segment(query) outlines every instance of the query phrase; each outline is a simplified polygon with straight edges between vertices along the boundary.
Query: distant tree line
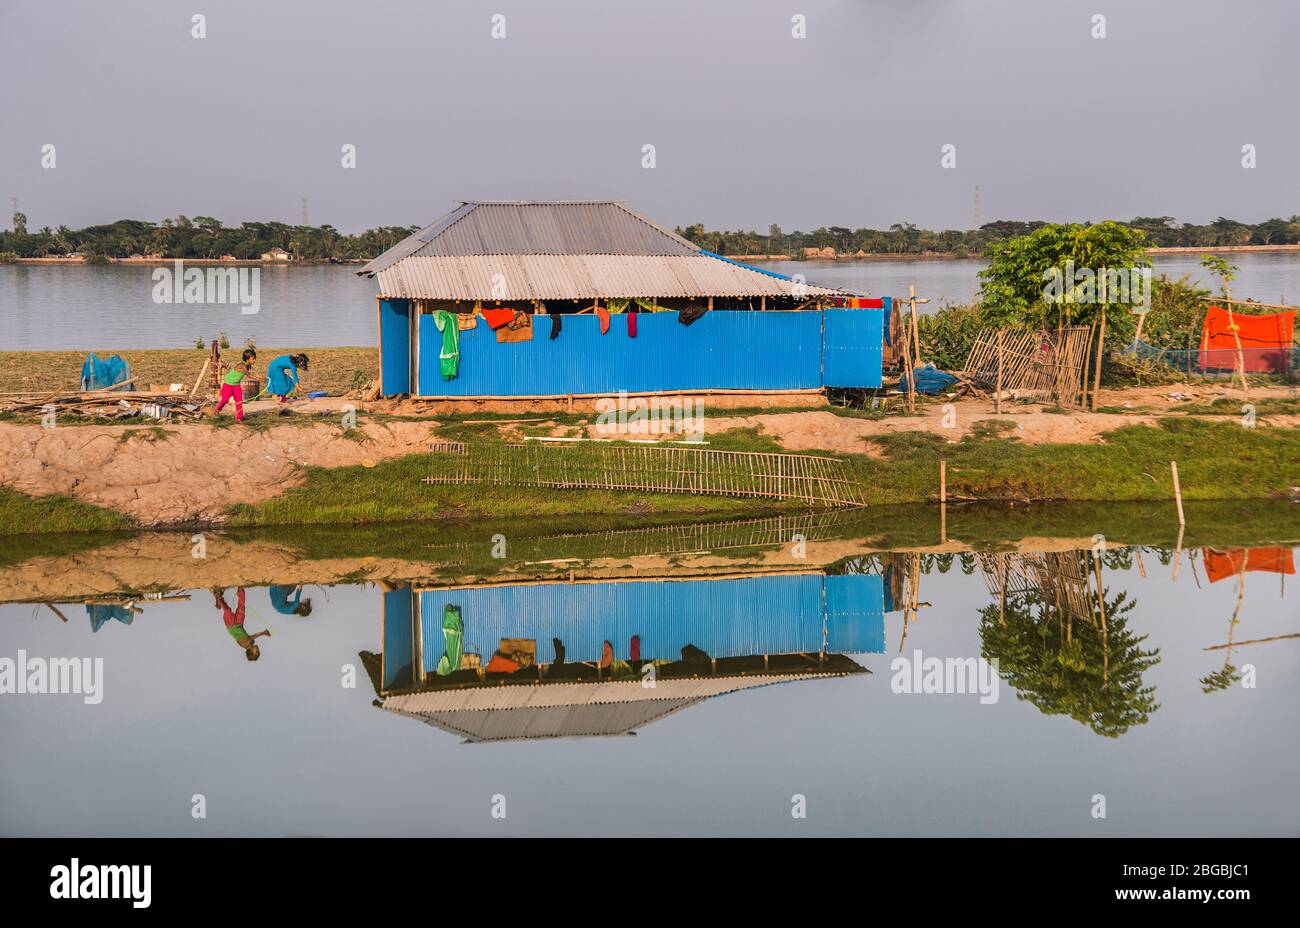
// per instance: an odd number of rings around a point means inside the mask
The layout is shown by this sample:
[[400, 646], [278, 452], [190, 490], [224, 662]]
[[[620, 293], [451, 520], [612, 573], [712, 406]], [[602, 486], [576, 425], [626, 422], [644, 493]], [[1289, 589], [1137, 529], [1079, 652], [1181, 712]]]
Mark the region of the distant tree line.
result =
[[[711, 252], [730, 255], [783, 254], [796, 259], [803, 257], [807, 248], [832, 248], [838, 254], [913, 254], [944, 253], [961, 257], [988, 255], [994, 243], [1028, 234], [1048, 224], [1041, 221], [999, 221], [987, 223], [974, 230], [925, 230], [908, 223], [897, 223], [884, 230], [863, 228], [823, 227], [811, 232], [785, 232], [774, 223], [765, 235], [755, 231], [708, 231], [701, 223], [675, 229], [678, 234]], [[1300, 244], [1300, 214], [1286, 219], [1275, 217], [1253, 225], [1222, 217], [1209, 224], [1176, 223], [1173, 217], [1138, 217], [1118, 224], [1146, 233], [1148, 245], [1155, 247]]]
[[[183, 215], [160, 221], [125, 220], [73, 230], [65, 226], [30, 231], [23, 213], [14, 213], [12, 230], [0, 231], [0, 253], [24, 258], [75, 254], [121, 258], [136, 255], [157, 255], [169, 258], [219, 258], [225, 255], [252, 260], [278, 246], [298, 260], [314, 261], [368, 259], [391, 247], [419, 227], [378, 227], [350, 236], [328, 225], [304, 226], [273, 222], [247, 222], [229, 228], [213, 217]], [[838, 254], [947, 254], [973, 257], [990, 255], [994, 244], [1031, 233], [1049, 224], [1041, 221], [995, 221], [974, 230], [925, 230], [908, 223], [897, 223], [884, 230], [825, 226], [810, 232], [785, 232], [774, 223], [765, 235], [754, 231], [709, 231], [699, 223], [675, 231], [700, 247], [719, 254], [782, 254], [801, 259], [807, 248], [832, 249]], [[1251, 224], [1221, 217], [1206, 225], [1177, 224], [1172, 217], [1138, 217], [1118, 224], [1146, 233], [1148, 245], [1199, 247], [1300, 243], [1300, 214]]]
[[379, 227], [354, 235], [343, 234], [331, 226], [298, 226], [275, 222], [246, 222], [236, 227], [225, 227], [220, 220], [205, 216], [187, 217], [182, 215], [160, 221], [125, 220], [73, 230], [65, 226], [29, 231], [25, 215], [14, 213], [12, 230], [0, 232], [0, 254], [8, 253], [18, 257], [36, 257], [80, 254], [89, 257], [125, 258], [134, 255], [156, 255], [169, 258], [219, 258], [228, 255], [238, 259], [255, 259], [277, 247], [289, 252], [296, 260], [319, 261], [372, 258], [411, 234], [419, 227]]

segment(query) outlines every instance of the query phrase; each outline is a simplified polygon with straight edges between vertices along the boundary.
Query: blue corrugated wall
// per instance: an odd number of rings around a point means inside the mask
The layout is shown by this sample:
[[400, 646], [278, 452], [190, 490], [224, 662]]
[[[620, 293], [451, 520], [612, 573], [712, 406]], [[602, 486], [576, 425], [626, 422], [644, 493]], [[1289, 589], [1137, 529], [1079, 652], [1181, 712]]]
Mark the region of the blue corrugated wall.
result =
[[381, 392], [385, 395], [411, 392], [410, 376], [411, 364], [410, 354], [411, 348], [409, 308], [409, 301], [381, 299], [379, 305], [379, 336], [381, 359]]
[[822, 385], [829, 387], [876, 387], [880, 385], [883, 359], [884, 322], [887, 310], [873, 309], [834, 309], [825, 311], [824, 345]]
[[410, 685], [413, 679], [413, 592], [409, 587], [383, 593], [383, 689]]
[[[503, 638], [531, 638], [537, 641], [539, 662], [553, 661], [552, 637], [565, 644], [567, 660], [599, 660], [605, 639], [612, 643], [617, 660], [628, 659], [631, 636], [639, 635], [641, 659], [679, 660], [682, 646], [692, 644], [714, 657], [820, 651], [824, 618], [827, 622], [828, 648], [835, 653], [881, 652], [885, 648], [880, 578], [871, 576], [823, 577], [817, 574], [728, 580], [662, 581], [525, 585], [420, 593], [425, 669], [432, 672], [445, 651], [441, 629], [443, 607], [450, 604], [461, 607], [466, 650], [481, 653], [486, 662]], [[829, 617], [824, 604], [824, 594], [836, 610]], [[833, 588], [823, 588], [826, 580], [836, 581]]]
[[[628, 337], [626, 315], [613, 315], [608, 333], [602, 336], [595, 315], [565, 315], [559, 338], [550, 340], [551, 319], [536, 316], [532, 341], [501, 344], [481, 319], [477, 327], [460, 333], [461, 362], [458, 377], [443, 381], [437, 361], [442, 340], [429, 314], [419, 315], [420, 360], [417, 389], [424, 396], [604, 394], [719, 389], [790, 390], [838, 386], [880, 386], [883, 310], [820, 310], [775, 312], [713, 311], [689, 326], [680, 325], [677, 312], [639, 313], [637, 338]], [[824, 379], [825, 357], [832, 359], [833, 381]], [[823, 344], [823, 318], [836, 341]]]

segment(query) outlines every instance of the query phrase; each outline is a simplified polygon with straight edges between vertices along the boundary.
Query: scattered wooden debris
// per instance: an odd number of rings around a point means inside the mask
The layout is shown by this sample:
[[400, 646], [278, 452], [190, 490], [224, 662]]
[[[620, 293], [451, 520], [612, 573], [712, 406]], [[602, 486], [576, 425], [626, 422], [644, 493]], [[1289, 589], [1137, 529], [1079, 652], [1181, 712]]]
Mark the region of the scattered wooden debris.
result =
[[63, 414], [114, 421], [141, 417], [161, 420], [170, 418], [201, 419], [205, 416], [200, 403], [191, 401], [183, 395], [170, 392], [103, 390], [83, 392], [59, 391], [52, 394], [17, 397], [0, 406], [0, 411], [22, 416], [39, 416], [51, 410], [57, 415]]

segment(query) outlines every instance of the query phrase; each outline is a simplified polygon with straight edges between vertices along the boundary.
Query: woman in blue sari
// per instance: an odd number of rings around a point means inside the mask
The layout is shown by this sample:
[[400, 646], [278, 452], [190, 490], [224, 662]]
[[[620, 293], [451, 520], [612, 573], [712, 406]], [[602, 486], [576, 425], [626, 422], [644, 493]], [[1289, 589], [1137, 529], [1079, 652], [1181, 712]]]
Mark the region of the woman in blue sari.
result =
[[294, 355], [281, 355], [268, 364], [266, 392], [278, 397], [279, 403], [286, 404], [288, 395], [296, 390], [299, 385], [299, 370], [308, 371], [309, 360], [307, 355], [302, 353]]

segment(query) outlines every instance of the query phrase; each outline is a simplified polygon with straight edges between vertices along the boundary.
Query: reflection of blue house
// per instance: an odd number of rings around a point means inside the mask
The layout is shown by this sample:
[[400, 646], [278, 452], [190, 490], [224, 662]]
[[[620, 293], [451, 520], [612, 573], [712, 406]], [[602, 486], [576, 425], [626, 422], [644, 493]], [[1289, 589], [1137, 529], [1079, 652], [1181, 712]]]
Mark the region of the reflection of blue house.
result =
[[830, 576], [812, 573], [715, 580], [708, 579], [559, 583], [545, 583], [421, 591], [401, 590], [385, 593], [382, 691], [418, 686], [433, 674], [446, 649], [441, 626], [445, 606], [460, 608], [465, 650], [489, 655], [502, 639], [535, 639], [540, 664], [551, 660], [552, 638], [562, 641], [569, 662], [598, 661], [605, 641], [612, 643], [616, 660], [629, 660], [633, 636], [637, 637], [640, 660], [677, 661], [688, 644], [716, 659], [755, 655], [877, 653], [884, 651], [883, 590], [880, 576], [858, 575]]
[[[867, 672], [843, 653], [883, 652], [884, 640], [881, 578], [866, 575], [770, 574], [737, 579], [641, 580], [527, 584], [387, 592], [384, 599], [383, 654], [360, 654], [383, 708], [463, 737], [470, 742], [631, 735], [640, 727], [717, 696], [780, 683], [844, 677]], [[501, 644], [535, 643], [537, 664], [510, 672], [496, 672], [471, 663], [450, 674], [437, 670], [451, 640], [458, 655], [490, 653]], [[557, 662], [551, 639], [562, 641], [566, 660]], [[615, 649], [610, 664], [600, 662], [606, 640]]]

